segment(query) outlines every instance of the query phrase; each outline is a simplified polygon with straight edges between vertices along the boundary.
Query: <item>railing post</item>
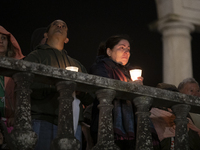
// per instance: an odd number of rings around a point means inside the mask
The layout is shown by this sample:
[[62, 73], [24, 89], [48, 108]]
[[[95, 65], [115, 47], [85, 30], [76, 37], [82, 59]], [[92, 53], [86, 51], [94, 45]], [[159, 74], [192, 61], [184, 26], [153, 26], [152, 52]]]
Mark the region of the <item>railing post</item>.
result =
[[137, 108], [137, 113], [136, 111], [137, 119], [137, 131], [136, 146], [136, 150], [153, 150], [153, 146], [152, 137], [150, 129], [150, 117], [149, 119], [150, 114], [149, 110], [152, 104], [153, 100], [151, 97], [141, 96], [139, 97], [138, 97], [133, 100], [134, 104]]
[[173, 106], [172, 105], [172, 110], [175, 114], [176, 118], [175, 119], [176, 128], [175, 133], [175, 150], [189, 150], [188, 135], [187, 125], [189, 121], [188, 122], [187, 116], [189, 112], [191, 107], [190, 105], [182, 104], [178, 104]]
[[76, 84], [75, 82], [67, 81], [61, 81], [56, 84], [56, 85], [58, 92], [59, 90], [60, 96], [58, 99], [59, 101], [59, 107], [58, 126], [57, 137], [54, 139], [51, 145], [51, 150], [78, 150], [80, 147], [80, 142], [74, 137], [73, 118], [72, 103], [74, 99], [72, 96], [72, 94], [75, 90]]
[[113, 122], [112, 115], [112, 111], [113, 107], [112, 102], [115, 97], [116, 92], [114, 90], [106, 89], [101, 89], [103, 90], [98, 90], [96, 93], [98, 99], [100, 103], [98, 106], [99, 110], [99, 119], [98, 136], [98, 141], [96, 145], [94, 146], [93, 150], [107, 150], [105, 149], [114, 150], [119, 150], [119, 148], [115, 145], [114, 140]]
[[13, 75], [13, 78], [16, 84], [15, 90], [16, 96], [16, 101], [15, 120], [14, 128], [10, 134], [9, 133], [10, 138], [9, 142], [11, 142], [11, 144], [9, 145], [12, 150], [29, 150], [34, 149], [35, 145], [36, 145], [37, 137], [36, 133], [33, 130], [31, 124], [31, 113], [30, 94], [32, 91], [31, 92], [30, 86], [33, 81], [34, 75], [30, 73], [17, 73]]

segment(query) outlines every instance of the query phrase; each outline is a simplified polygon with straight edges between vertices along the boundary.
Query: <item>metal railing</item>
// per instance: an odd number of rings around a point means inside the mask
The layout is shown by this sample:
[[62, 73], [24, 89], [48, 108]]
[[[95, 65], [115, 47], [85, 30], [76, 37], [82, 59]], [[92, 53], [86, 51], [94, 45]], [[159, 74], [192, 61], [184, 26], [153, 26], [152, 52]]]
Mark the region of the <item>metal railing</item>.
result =
[[[72, 93], [76, 90], [86, 92], [91, 92], [95, 93], [100, 102], [99, 107], [100, 112], [99, 121], [98, 141], [93, 150], [111, 149], [115, 150], [119, 148], [114, 143], [113, 125], [112, 120], [112, 107], [113, 109], [112, 101], [115, 97], [126, 100], [132, 100], [137, 109], [136, 115], [138, 119], [137, 124], [136, 149], [139, 150], [154, 149], [151, 141], [152, 139], [150, 129], [149, 130], [150, 123], [149, 119], [150, 113], [149, 111], [150, 107], [170, 107], [176, 116], [175, 123], [176, 123], [175, 144], [175, 149], [185, 150], [189, 149], [188, 143], [187, 122], [188, 122], [186, 117], [189, 111], [195, 113], [200, 113], [200, 98], [178, 93], [147, 86], [134, 84], [83, 73], [75, 72], [44, 65], [5, 57], [0, 57], [0, 75], [12, 77], [16, 84], [16, 97], [17, 103], [15, 115], [15, 125], [13, 131], [5, 137], [9, 145], [12, 150], [26, 150], [33, 149], [37, 140], [37, 135], [33, 131], [31, 125], [31, 112], [30, 95], [31, 91], [30, 86], [32, 82], [41, 82], [47, 84], [55, 85], [60, 94], [59, 100], [59, 114], [57, 138], [53, 140], [52, 149], [59, 150], [61, 146], [58, 142], [64, 145], [68, 144], [71, 149], [78, 149], [80, 143], [75, 139], [73, 131], [72, 101], [73, 101]], [[67, 107], [71, 109], [64, 109]], [[60, 119], [62, 118], [68, 118], [66, 119]]]

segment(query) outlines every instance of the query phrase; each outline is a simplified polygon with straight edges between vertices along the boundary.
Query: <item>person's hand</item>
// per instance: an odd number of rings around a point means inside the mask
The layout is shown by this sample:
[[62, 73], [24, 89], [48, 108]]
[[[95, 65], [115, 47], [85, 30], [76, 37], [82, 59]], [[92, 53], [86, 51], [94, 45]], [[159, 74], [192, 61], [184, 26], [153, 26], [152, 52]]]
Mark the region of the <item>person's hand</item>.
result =
[[175, 126], [176, 128], [175, 124], [173, 127], [169, 127], [169, 131], [170, 131], [175, 134]]
[[14, 125], [14, 118], [8, 118], [7, 121], [7, 126], [10, 127]]
[[142, 77], [137, 77], [137, 80], [133, 81], [132, 82], [139, 85], [143, 85], [143, 82], [144, 78]]
[[176, 117], [173, 113], [169, 118], [169, 126], [174, 128], [175, 130], [175, 122], [174, 121]]
[[144, 78], [142, 77], [137, 77], [137, 79], [143, 82]]

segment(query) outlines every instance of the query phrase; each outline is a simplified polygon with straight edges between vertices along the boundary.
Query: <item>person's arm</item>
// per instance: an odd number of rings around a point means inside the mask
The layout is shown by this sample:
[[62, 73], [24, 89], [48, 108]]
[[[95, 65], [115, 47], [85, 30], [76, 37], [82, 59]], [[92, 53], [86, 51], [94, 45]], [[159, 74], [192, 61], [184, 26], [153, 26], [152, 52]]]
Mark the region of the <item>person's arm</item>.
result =
[[88, 106], [89, 105], [93, 102], [94, 98], [95, 97], [93, 93], [83, 92], [77, 92], [76, 90], [76, 97], [81, 100], [81, 102], [84, 106]]

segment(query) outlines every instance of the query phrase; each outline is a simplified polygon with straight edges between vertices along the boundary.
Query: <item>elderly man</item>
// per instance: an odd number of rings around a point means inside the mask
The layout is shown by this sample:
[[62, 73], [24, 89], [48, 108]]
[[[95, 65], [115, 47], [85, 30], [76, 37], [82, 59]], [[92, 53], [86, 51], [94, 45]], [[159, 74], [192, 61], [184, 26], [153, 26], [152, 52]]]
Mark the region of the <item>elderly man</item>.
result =
[[199, 89], [199, 85], [197, 81], [193, 78], [188, 78], [184, 79], [178, 86], [178, 89], [180, 93], [186, 94], [189, 95], [198, 96], [199, 98], [200, 94]]
[[[152, 121], [159, 138], [160, 142], [161, 149], [167, 150], [174, 149], [174, 145], [175, 129], [175, 124], [174, 122], [175, 116], [170, 108], [152, 108], [150, 112], [151, 112], [151, 116], [150, 117]], [[189, 116], [188, 117], [188, 121], [189, 121], [187, 125], [188, 129], [189, 141], [189, 145], [190, 149], [195, 150], [199, 148], [200, 146], [200, 142], [199, 144], [200, 138], [200, 129], [199, 129], [194, 125]], [[168, 84], [164, 83], [160, 83], [156, 86], [159, 88], [176, 92], [179, 92], [175, 85]]]
[[[196, 96], [200, 97], [200, 91], [198, 82], [193, 78], [188, 78], [184, 79], [179, 85], [178, 88], [179, 92], [184, 94]], [[195, 125], [200, 129], [200, 115], [198, 114], [190, 113], [191, 116], [193, 120]]]
[[[39, 138], [35, 150], [46, 150], [50, 149], [51, 142], [55, 137], [57, 132], [58, 114], [58, 102], [57, 97], [58, 99], [59, 94], [54, 86], [40, 83], [34, 83], [32, 87], [33, 92], [31, 95], [31, 113], [32, 119], [33, 129], [37, 134]], [[86, 72], [86, 70], [81, 63], [74, 59], [69, 56], [68, 55], [66, 50], [64, 50], [64, 44], [68, 43], [69, 39], [68, 40], [67, 34], [68, 28], [65, 22], [61, 20], [55, 20], [48, 26], [46, 31], [43, 36], [47, 39], [46, 44], [37, 46], [34, 51], [31, 52], [24, 60], [39, 63], [46, 65], [50, 65], [50, 66], [64, 69], [68, 66], [75, 66], [79, 68], [79, 72]], [[81, 133], [81, 126], [76, 133]], [[81, 136], [75, 135], [78, 140], [82, 140], [77, 138]], [[84, 103], [83, 101], [80, 102]]]

